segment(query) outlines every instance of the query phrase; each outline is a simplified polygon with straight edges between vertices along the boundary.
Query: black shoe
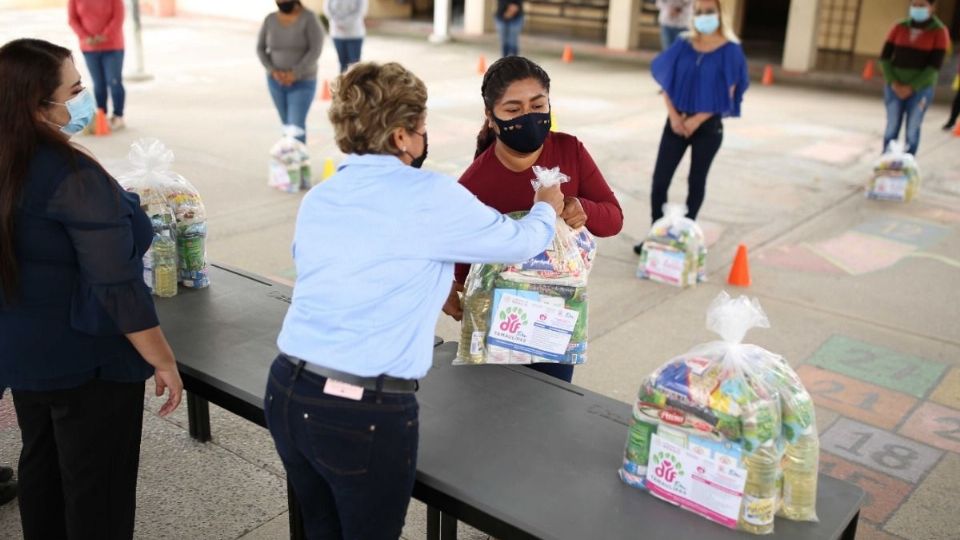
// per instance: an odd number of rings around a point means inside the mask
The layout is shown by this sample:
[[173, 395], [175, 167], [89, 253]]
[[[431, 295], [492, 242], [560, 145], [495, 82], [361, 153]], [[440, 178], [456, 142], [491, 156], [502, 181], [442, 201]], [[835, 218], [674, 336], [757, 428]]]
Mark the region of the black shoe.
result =
[[14, 470], [10, 467], [0, 466], [0, 483], [5, 483], [9, 481], [13, 478], [14, 474]]
[[955, 125], [955, 120], [953, 121], [949, 121], [942, 126], [943, 131], [950, 131]]
[[640, 255], [642, 254], [642, 248], [644, 243], [640, 242], [633, 247], [635, 254]]
[[0, 485], [0, 505], [3, 505], [17, 498], [17, 483], [13, 481], [9, 481]]

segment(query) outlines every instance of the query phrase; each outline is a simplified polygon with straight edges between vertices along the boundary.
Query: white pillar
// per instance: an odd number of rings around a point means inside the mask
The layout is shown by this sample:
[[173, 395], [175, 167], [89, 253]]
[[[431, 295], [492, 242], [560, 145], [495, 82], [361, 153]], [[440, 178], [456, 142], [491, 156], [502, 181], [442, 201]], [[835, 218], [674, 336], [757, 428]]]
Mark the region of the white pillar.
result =
[[493, 30], [493, 14], [495, 10], [495, 4], [494, 0], [465, 0], [464, 15], [464, 31], [466, 34], [479, 35], [485, 34]]
[[782, 65], [785, 70], [799, 72], [808, 72], [815, 66], [817, 57], [818, 26], [819, 20], [819, 0], [791, 1]]
[[442, 43], [450, 41], [450, 25], [452, 6], [452, 0], [434, 0], [434, 25], [433, 32], [429, 37], [429, 41], [436, 43]]
[[638, 43], [637, 19], [639, 15], [640, 5], [640, 0], [610, 0], [609, 4], [608, 17], [606, 46], [611, 49], [624, 51], [637, 48]]

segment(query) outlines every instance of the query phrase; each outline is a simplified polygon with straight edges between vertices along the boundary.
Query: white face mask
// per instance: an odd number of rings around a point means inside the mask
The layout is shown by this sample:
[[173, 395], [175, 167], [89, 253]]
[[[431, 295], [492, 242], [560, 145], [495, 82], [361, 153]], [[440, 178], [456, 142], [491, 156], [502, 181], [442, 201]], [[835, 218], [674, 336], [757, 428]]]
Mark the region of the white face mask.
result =
[[96, 111], [96, 106], [94, 98], [88, 89], [84, 89], [74, 97], [64, 103], [49, 101], [49, 103], [64, 106], [66, 107], [70, 115], [70, 119], [67, 124], [61, 126], [52, 122], [48, 122], [59, 127], [61, 132], [69, 136], [73, 136], [83, 130], [94, 118]]

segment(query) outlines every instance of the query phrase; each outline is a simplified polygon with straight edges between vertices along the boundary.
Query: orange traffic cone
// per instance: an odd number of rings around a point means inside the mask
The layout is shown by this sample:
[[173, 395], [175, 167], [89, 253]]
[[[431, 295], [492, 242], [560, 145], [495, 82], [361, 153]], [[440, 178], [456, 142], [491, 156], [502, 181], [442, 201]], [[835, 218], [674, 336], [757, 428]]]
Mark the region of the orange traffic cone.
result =
[[102, 109], [98, 109], [96, 114], [94, 128], [94, 136], [105, 136], [110, 134], [110, 127], [106, 116], [106, 112]]
[[486, 73], [487, 67], [486, 60], [484, 55], [480, 55], [478, 62], [477, 70], [478, 74], [483, 75]]
[[732, 268], [728, 277], [728, 284], [741, 287], [748, 287], [751, 283], [747, 251], [747, 247], [743, 244], [739, 244]]
[[960, 137], [960, 123], [957, 123], [953, 131], [953, 135], [956, 137]]
[[765, 66], [762, 77], [762, 85], [767, 86], [773, 85], [774, 81], [773, 72], [772, 66], [769, 64]]
[[868, 81], [872, 80], [875, 74], [875, 63], [873, 59], [868, 60], [863, 70], [862, 75], [863, 80]]
[[562, 55], [562, 61], [565, 63], [573, 63], [573, 53], [571, 45], [565, 45]]
[[332, 97], [330, 86], [328, 80], [324, 80], [323, 83], [321, 95], [321, 101], [331, 101]]

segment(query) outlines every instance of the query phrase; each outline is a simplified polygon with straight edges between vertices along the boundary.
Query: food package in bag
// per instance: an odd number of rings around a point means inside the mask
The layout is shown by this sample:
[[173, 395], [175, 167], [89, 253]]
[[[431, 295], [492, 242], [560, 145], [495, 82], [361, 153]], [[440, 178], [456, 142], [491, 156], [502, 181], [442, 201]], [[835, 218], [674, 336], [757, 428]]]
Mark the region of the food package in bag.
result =
[[[530, 260], [514, 264], [476, 264], [472, 266], [464, 287], [461, 339], [454, 365], [477, 364], [526, 364], [544, 362], [578, 364], [585, 362], [587, 357], [587, 279], [596, 254], [596, 241], [585, 229], [573, 230], [558, 217], [555, 239], [548, 249]], [[554, 185], [570, 180], [558, 168], [548, 169], [535, 166], [534, 190]], [[509, 214], [518, 220], [525, 212]]]
[[309, 156], [306, 145], [296, 138], [304, 133], [303, 129], [293, 125], [288, 125], [283, 127], [283, 137], [271, 147], [268, 182], [268, 186], [272, 187], [281, 191], [293, 193], [303, 190], [309, 190], [312, 185], [312, 173]]
[[191, 183], [170, 169], [175, 159], [173, 152], [157, 139], [147, 138], [134, 142], [128, 155], [130, 170], [117, 178], [124, 188], [138, 194], [141, 199], [141, 205], [153, 223], [155, 236], [150, 250], [144, 258], [145, 278], [156, 296], [174, 296], [178, 282], [189, 288], [201, 288], [209, 285], [209, 272], [206, 253], [207, 226], [205, 209], [198, 191]]
[[815, 521], [819, 447], [812, 399], [784, 358], [755, 345], [742, 343], [749, 328], [770, 326], [758, 302], [742, 296], [735, 299], [723, 292], [714, 300], [707, 312], [707, 327], [723, 339], [700, 345], [660, 366], [642, 382], [634, 408], [619, 476], [624, 482], [723, 525], [755, 534], [773, 533], [775, 513], [794, 520]]
[[873, 174], [867, 187], [866, 196], [871, 199], [907, 202], [911, 201], [916, 195], [919, 189], [921, 177], [919, 167], [913, 155], [905, 152], [903, 144], [899, 141], [891, 141], [883, 155], [875, 163]]
[[685, 205], [666, 203], [663, 208], [664, 215], [653, 224], [643, 244], [637, 273], [637, 277], [661, 282], [682, 287], [690, 286], [706, 280], [706, 256], [707, 252], [703, 231], [696, 222], [686, 217], [687, 209]]

